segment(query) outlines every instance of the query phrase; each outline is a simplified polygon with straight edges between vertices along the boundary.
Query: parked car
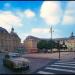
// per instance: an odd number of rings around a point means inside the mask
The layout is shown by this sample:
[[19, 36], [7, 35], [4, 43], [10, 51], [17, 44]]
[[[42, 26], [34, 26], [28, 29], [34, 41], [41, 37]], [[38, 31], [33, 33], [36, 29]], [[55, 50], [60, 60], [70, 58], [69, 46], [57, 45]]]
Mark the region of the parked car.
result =
[[29, 69], [29, 67], [30, 61], [28, 59], [21, 57], [22, 56], [18, 53], [7, 53], [3, 59], [3, 64], [8, 67], [12, 69], [16, 69], [14, 70], [21, 69], [21, 70], [24, 69], [22, 70]]

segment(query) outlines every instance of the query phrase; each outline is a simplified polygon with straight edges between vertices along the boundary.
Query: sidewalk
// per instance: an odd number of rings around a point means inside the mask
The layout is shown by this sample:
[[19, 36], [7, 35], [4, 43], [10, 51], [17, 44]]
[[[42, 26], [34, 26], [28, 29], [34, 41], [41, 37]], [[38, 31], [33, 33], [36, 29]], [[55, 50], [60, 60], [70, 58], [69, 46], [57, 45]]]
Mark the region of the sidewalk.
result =
[[[26, 54], [22, 56], [24, 57], [37, 58], [52, 59], [59, 59], [59, 53], [36, 53], [32, 54]], [[73, 52], [62, 52], [61, 51], [60, 56], [61, 61], [66, 61], [75, 60], [74, 57], [75, 59], [75, 53]]]

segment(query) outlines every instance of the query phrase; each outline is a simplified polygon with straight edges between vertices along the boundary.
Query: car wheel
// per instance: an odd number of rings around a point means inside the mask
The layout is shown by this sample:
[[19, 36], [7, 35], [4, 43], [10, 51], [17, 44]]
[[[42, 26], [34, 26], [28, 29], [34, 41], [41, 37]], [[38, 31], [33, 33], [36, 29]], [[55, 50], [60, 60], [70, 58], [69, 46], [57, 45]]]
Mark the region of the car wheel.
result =
[[6, 62], [7, 61], [3, 60], [3, 65], [6, 66]]
[[8, 62], [4, 63], [8, 68], [12, 69], [13, 67], [13, 63], [10, 61], [6, 61]]
[[11, 61], [9, 67], [12, 69], [14, 69], [14, 65]]

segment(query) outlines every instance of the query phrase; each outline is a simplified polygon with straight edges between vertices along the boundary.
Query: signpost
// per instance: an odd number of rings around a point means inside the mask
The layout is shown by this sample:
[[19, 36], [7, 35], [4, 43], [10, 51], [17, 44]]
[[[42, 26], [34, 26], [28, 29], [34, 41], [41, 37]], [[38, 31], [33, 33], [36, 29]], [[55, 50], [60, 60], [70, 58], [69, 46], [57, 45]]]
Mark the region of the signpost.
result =
[[59, 61], [60, 59], [60, 42], [58, 40], [58, 47], [59, 57]]

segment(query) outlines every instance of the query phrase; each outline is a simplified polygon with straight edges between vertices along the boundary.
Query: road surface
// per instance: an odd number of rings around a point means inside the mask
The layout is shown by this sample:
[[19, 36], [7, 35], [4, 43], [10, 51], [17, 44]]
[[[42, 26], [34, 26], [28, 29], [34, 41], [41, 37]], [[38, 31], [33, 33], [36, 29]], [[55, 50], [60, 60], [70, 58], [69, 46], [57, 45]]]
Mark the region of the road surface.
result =
[[15, 72], [11, 70], [3, 65], [3, 61], [2, 60], [4, 56], [4, 53], [0, 53], [0, 74], [31, 74], [37, 70], [38, 69], [46, 65], [50, 62], [52, 63], [54, 60], [45, 59], [35, 58], [27, 58], [29, 59], [31, 63], [30, 64], [30, 70], [25, 71], [25, 70], [21, 72]]

